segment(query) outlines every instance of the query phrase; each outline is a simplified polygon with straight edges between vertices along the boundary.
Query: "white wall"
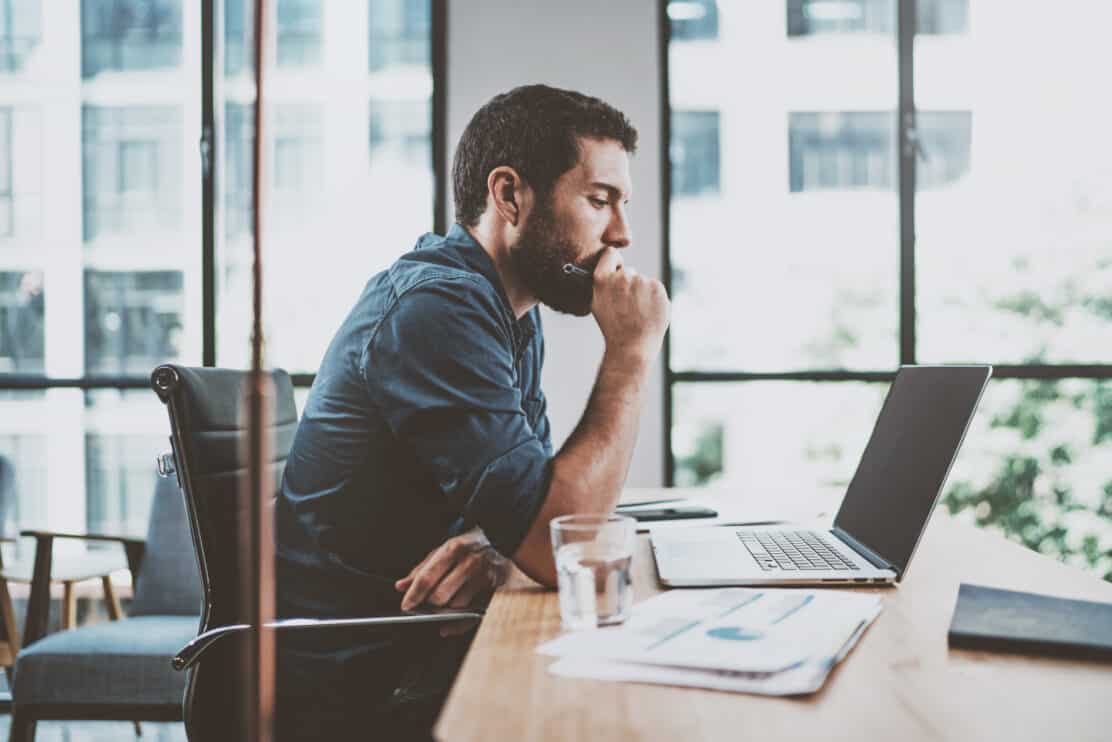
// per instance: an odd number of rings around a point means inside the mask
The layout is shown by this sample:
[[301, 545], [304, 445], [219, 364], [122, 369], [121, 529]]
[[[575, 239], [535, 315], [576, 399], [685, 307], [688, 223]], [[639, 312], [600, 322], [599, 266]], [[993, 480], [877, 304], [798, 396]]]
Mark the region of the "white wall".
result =
[[[496, 94], [521, 84], [543, 83], [575, 90], [602, 98], [624, 112], [640, 132], [639, 148], [631, 166], [634, 189], [631, 205], [634, 240], [624, 259], [645, 275], [661, 276], [663, 241], [661, 205], [660, 87], [657, 3], [640, 0], [561, 0], [452, 0], [448, 4], [447, 99], [448, 215], [452, 216], [450, 162], [461, 133], [475, 110]], [[592, 319], [561, 316], [546, 309], [543, 316], [546, 340], [546, 362], [542, 382], [548, 399], [554, 446], [559, 447], [577, 423], [588, 396], [603, 349], [602, 337]], [[627, 483], [632, 486], [657, 486], [663, 483], [663, 370], [659, 361], [645, 398], [638, 442]]]

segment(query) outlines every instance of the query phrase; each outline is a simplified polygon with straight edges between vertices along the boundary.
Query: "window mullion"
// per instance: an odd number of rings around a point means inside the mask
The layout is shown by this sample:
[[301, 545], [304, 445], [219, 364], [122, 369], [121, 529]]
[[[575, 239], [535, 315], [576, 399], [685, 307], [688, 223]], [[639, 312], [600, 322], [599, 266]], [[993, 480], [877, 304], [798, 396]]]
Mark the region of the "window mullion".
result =
[[916, 364], [915, 241], [915, 168], [916, 146], [914, 90], [914, 42], [917, 13], [917, 0], [902, 0], [897, 3], [898, 108], [897, 112], [898, 148], [899, 227], [900, 233], [900, 364]]

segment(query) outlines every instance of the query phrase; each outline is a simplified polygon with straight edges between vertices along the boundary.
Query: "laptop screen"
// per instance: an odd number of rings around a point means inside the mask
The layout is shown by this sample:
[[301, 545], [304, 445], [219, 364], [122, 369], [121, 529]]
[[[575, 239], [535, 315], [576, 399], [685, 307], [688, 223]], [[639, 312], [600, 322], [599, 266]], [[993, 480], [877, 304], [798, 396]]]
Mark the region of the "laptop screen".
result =
[[841, 529], [892, 564], [901, 575], [912, 555], [936, 502], [991, 371], [989, 366], [909, 366], [900, 368], [891, 387], [864, 453], [834, 522], [834, 526]]

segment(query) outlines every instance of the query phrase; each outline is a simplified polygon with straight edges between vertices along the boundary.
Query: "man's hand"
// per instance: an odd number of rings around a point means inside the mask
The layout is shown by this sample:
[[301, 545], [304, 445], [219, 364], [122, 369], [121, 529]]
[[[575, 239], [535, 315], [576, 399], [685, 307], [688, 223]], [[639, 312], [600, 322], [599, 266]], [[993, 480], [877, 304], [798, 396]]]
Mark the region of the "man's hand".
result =
[[661, 282], [641, 275], [631, 268], [623, 267], [621, 255], [614, 247], [605, 250], [595, 269], [592, 311], [606, 342], [607, 352], [624, 360], [646, 365], [651, 364], [659, 353], [669, 319], [669, 300]]
[[[476, 528], [466, 533], [448, 540], [428, 554], [408, 575], [395, 583], [395, 589], [404, 593], [401, 604], [402, 610], [410, 610], [425, 603], [436, 607], [465, 608], [487, 599], [493, 591], [507, 579], [511, 564], [490, 545], [482, 531]], [[473, 627], [468, 622], [445, 624], [440, 630], [441, 636], [462, 633]]]

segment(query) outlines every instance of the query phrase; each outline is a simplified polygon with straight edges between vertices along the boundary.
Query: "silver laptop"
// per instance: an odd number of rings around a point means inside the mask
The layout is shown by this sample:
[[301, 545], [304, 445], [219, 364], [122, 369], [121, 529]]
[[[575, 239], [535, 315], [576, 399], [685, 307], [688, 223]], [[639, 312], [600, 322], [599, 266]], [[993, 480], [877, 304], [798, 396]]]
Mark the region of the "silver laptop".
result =
[[990, 365], [962, 366], [902, 366], [895, 377], [859, 465], [844, 497], [831, 530], [816, 530], [781, 525], [754, 527], [699, 527], [653, 531], [651, 541], [661, 583], [671, 586], [766, 585], [849, 583], [897, 583], [902, 578], [929, 520], [991, 372]]

